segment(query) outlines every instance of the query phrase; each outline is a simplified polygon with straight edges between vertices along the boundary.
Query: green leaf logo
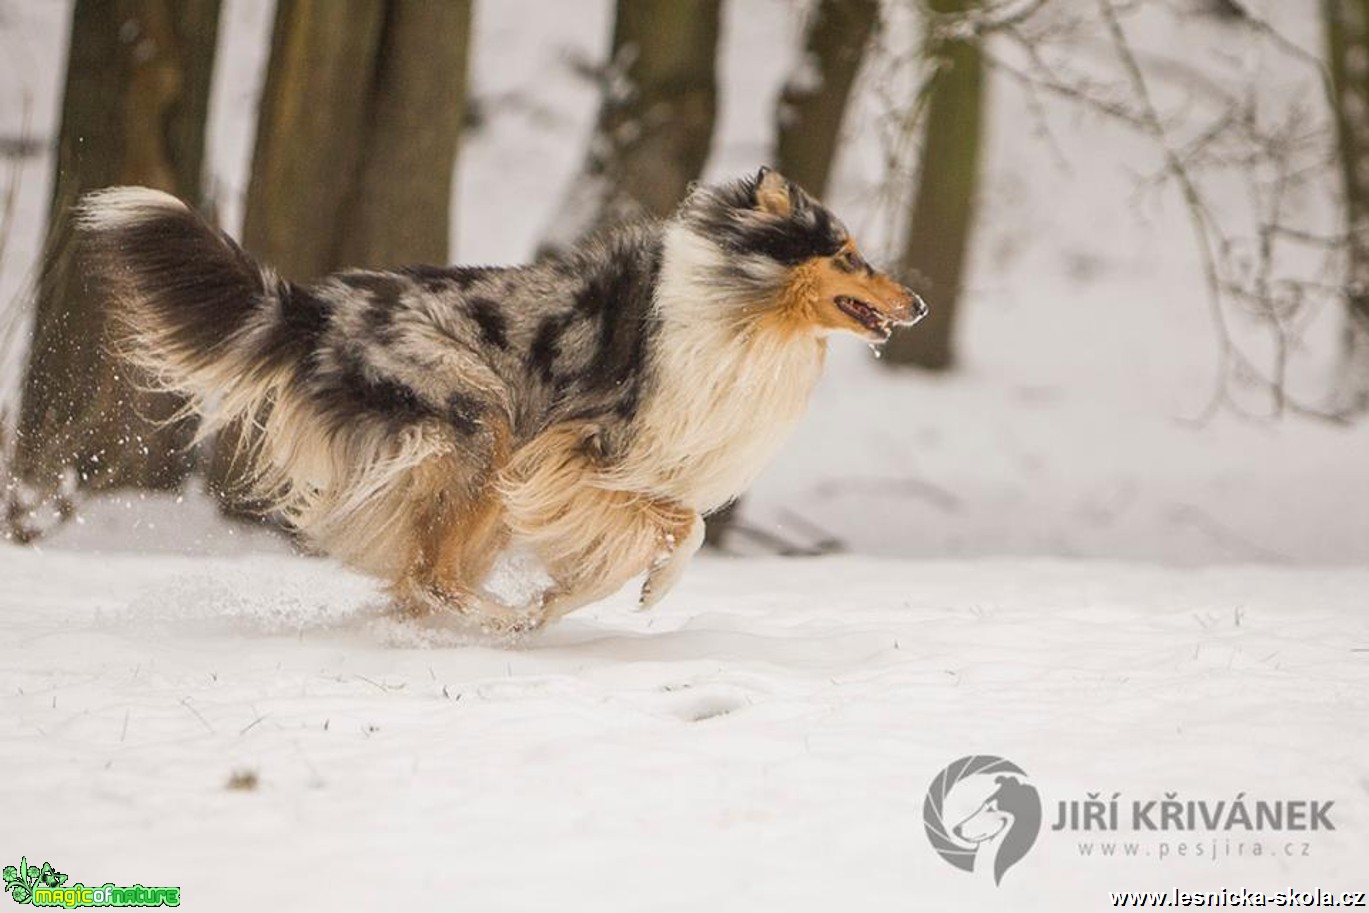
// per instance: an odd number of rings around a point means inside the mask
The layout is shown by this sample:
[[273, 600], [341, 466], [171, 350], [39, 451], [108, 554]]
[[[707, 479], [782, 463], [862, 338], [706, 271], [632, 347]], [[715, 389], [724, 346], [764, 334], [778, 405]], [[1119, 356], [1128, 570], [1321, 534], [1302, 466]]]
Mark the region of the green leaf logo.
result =
[[22, 904], [33, 902], [35, 889], [40, 885], [52, 888], [61, 886], [67, 879], [66, 875], [57, 871], [47, 861], [40, 867], [28, 864], [26, 857], [22, 857], [18, 867], [12, 865], [4, 867], [0, 873], [3, 877], [5, 892], [9, 893], [14, 901]]

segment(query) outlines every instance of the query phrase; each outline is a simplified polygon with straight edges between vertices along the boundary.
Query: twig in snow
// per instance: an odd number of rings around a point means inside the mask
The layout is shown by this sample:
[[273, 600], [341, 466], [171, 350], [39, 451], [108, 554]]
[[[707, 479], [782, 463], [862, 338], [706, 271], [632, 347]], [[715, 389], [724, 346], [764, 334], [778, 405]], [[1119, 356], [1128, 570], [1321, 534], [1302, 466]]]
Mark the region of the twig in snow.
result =
[[181, 699], [179, 703], [195, 716], [210, 733], [215, 733], [214, 729], [202, 714], [189, 703], [190, 699], [188, 696]]

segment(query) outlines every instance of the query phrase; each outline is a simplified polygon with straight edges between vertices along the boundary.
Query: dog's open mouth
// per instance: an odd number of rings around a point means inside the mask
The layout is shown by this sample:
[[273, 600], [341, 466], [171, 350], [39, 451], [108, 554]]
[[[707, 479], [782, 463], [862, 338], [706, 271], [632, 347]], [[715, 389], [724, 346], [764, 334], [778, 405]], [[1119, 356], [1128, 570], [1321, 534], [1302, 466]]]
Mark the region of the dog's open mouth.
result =
[[888, 339], [892, 333], [895, 320], [883, 314], [865, 302], [850, 296], [842, 295], [835, 298], [835, 302], [838, 308], [881, 339]]

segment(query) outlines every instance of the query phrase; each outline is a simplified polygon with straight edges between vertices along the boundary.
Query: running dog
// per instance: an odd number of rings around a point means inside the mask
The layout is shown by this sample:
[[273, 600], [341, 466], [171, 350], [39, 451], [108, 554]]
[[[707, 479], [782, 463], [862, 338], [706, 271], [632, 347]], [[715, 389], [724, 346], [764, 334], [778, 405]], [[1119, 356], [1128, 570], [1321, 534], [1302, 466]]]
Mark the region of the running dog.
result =
[[[611, 594], [642, 573], [641, 606], [663, 598], [703, 540], [703, 516], [733, 499], [752, 482], [798, 420], [823, 365], [828, 335], [844, 331], [877, 344], [927, 312], [918, 296], [866, 263], [839, 219], [780, 173], [763, 168], [752, 177], [694, 189], [671, 219], [619, 228], [560, 255], [513, 268], [431, 266], [343, 272], [303, 285], [284, 280], [174, 197], [146, 188], [118, 187], [91, 193], [78, 204], [79, 252], [92, 287], [108, 295], [123, 355], [145, 369], [159, 387], [185, 394], [202, 438], [237, 422], [253, 494], [286, 518], [312, 546], [386, 582], [395, 601], [410, 613], [456, 612], [495, 632], [533, 629]], [[513, 545], [532, 549], [554, 583], [530, 605], [506, 605], [483, 587], [496, 559]]]

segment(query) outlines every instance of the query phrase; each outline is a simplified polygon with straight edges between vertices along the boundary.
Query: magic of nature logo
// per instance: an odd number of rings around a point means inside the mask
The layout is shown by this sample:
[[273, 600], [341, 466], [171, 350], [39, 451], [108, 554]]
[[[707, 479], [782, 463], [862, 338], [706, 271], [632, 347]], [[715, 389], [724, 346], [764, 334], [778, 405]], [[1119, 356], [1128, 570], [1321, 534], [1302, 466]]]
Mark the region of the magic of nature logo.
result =
[[180, 906], [180, 886], [146, 886], [139, 884], [121, 886], [109, 883], [98, 886], [87, 886], [79, 882], [68, 884], [69, 876], [57, 870], [46, 860], [41, 866], [29, 864], [26, 857], [21, 857], [19, 865], [8, 865], [3, 868], [4, 889], [16, 903], [45, 907], [57, 907], [68, 909], [79, 907], [117, 907]]

